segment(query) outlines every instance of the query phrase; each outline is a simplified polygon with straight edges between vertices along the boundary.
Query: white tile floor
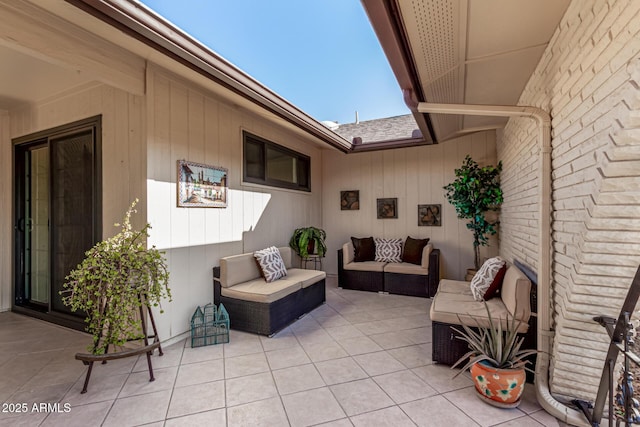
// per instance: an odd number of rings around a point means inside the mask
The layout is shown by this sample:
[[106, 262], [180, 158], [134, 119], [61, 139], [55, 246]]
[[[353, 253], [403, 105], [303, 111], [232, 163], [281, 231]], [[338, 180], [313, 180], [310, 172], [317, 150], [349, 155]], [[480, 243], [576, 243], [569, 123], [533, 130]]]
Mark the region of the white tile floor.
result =
[[[335, 280], [328, 279], [326, 303], [272, 338], [232, 331], [229, 344], [191, 348], [189, 339], [164, 348], [165, 356], [152, 358], [156, 381], [149, 383], [145, 357], [124, 359], [95, 366], [87, 394], [80, 394], [86, 368], [72, 356], [77, 352], [84, 351], [90, 340], [87, 335], [13, 313], [0, 313], [0, 401], [6, 402], [0, 413], [0, 426], [190, 426], [199, 424], [209, 426], [449, 426], [557, 426], [564, 425], [541, 409], [535, 400], [533, 386], [527, 385], [523, 402], [518, 409], [498, 409], [480, 402], [466, 373], [452, 380], [454, 372], [447, 367], [433, 364], [431, 360], [431, 328], [428, 312], [430, 300], [426, 299], [343, 290], [336, 287]], [[60, 412], [52, 412], [52, 407], [34, 412], [33, 403], [59, 403]], [[6, 405], [26, 403], [26, 413], [16, 411], [23, 408]]]

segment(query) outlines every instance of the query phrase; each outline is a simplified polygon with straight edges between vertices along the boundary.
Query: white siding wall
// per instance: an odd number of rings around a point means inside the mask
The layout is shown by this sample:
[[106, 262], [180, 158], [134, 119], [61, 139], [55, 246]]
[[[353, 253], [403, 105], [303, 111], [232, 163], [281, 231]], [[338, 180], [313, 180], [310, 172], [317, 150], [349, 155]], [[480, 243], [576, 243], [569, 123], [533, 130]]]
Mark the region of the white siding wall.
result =
[[[11, 227], [12, 209], [12, 139], [97, 115], [102, 115], [102, 152], [103, 182], [102, 200], [103, 204], [103, 235], [107, 237], [113, 235], [116, 230], [113, 226], [115, 222], [120, 222], [128, 206], [134, 198], [146, 199], [146, 189], [145, 182], [146, 168], [144, 148], [144, 119], [142, 98], [105, 85], [94, 84], [57, 98], [9, 112], [9, 118], [0, 116], [1, 123], [0, 138], [2, 155], [0, 157], [2, 165], [0, 183], [2, 213], [2, 223], [0, 244], [1, 286], [1, 309], [8, 309], [11, 305], [10, 299], [12, 283], [11, 270], [11, 256], [13, 245]], [[146, 208], [143, 203], [134, 219], [134, 224], [139, 226], [145, 222]]]
[[[603, 314], [617, 317], [622, 302], [640, 260], [640, 194], [640, 146], [638, 114], [640, 110], [639, 76], [640, 1], [621, 1], [573, 0], [520, 99], [519, 104], [539, 106], [552, 114], [553, 222], [552, 226], [553, 254], [552, 299], [556, 334], [552, 356], [551, 389], [555, 395], [594, 400], [608, 341], [603, 329], [591, 320], [593, 316]], [[535, 268], [537, 264], [538, 219], [535, 205], [538, 192], [536, 176], [538, 149], [530, 121], [513, 118], [498, 139], [498, 156], [504, 163], [503, 185], [506, 195], [502, 215], [501, 254], [509, 259], [520, 258]]]
[[[121, 220], [128, 206], [135, 197], [144, 200], [146, 188], [144, 184], [146, 172], [144, 148], [144, 98], [104, 85], [93, 85], [55, 99], [10, 112], [11, 139], [98, 115], [102, 115], [102, 146], [103, 190], [102, 194], [103, 212], [103, 236], [108, 237], [118, 230], [112, 225]], [[145, 212], [143, 205], [134, 219], [134, 224], [144, 224]]]
[[[218, 265], [220, 257], [252, 251], [273, 245], [286, 246], [295, 228], [311, 225], [322, 226], [322, 152], [309, 141], [305, 141], [257, 116], [208, 95], [201, 89], [150, 66], [148, 76], [148, 194], [147, 207], [152, 228], [150, 243], [165, 251], [169, 264], [173, 302], [163, 304], [166, 313], [156, 317], [162, 339], [189, 331], [189, 320], [196, 306], [213, 301], [212, 267]], [[311, 156], [312, 188], [311, 193], [242, 184], [242, 129]], [[177, 167], [175, 162], [180, 159], [224, 167], [229, 170], [229, 199], [227, 208], [177, 208], [176, 189]]]
[[[146, 169], [144, 158], [144, 126], [143, 101], [145, 60], [122, 47], [105, 41], [96, 34], [83, 30], [29, 2], [0, 1], [0, 37], [6, 47], [41, 59], [69, 70], [71, 81], [100, 81], [108, 85], [91, 84], [57, 94], [53, 99], [41, 100], [18, 110], [0, 111], [0, 310], [7, 310], [11, 308], [12, 268], [11, 262], [13, 247], [11, 223], [13, 210], [12, 191], [12, 148], [11, 139], [96, 115], [103, 114], [103, 176], [104, 180], [103, 205], [104, 232], [106, 236], [113, 233], [112, 224], [120, 219], [130, 200], [136, 197], [144, 198]], [[48, 94], [58, 92], [66, 85], [55, 76], [48, 76], [52, 89], [43, 91]], [[146, 213], [143, 205], [137, 224], [143, 224]]]
[[[436, 145], [346, 155], [340, 153], [328, 152], [324, 154], [323, 169], [324, 184], [323, 203], [323, 221], [327, 235], [328, 253], [324, 263], [325, 270], [330, 274], [337, 274], [337, 250], [353, 236], [357, 237], [416, 238], [429, 237], [436, 248], [441, 249], [441, 276], [462, 280], [467, 268], [473, 267], [473, 238], [464, 221], [458, 219], [454, 208], [445, 200], [443, 187], [455, 179], [454, 170], [462, 165], [464, 157], [468, 154], [481, 165], [496, 164], [495, 132], [483, 132], [459, 138]], [[442, 227], [417, 226], [417, 208], [418, 204], [442, 204]], [[398, 198], [398, 219], [377, 219], [376, 198]], [[340, 190], [360, 190], [360, 209], [356, 211], [340, 211]], [[481, 256], [492, 257], [497, 251], [496, 240], [492, 238], [492, 246], [482, 248]]]

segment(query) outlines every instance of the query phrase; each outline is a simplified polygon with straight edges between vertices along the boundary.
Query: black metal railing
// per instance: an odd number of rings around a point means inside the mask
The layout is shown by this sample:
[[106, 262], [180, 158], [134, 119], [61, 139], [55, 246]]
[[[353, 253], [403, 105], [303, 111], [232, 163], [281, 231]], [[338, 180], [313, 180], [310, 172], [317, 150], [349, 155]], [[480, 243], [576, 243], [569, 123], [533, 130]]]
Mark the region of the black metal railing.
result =
[[[594, 404], [580, 400], [574, 400], [573, 403], [580, 408], [589, 422], [594, 427], [599, 427], [604, 411], [604, 406], [609, 395], [608, 412], [609, 427], [613, 427], [614, 419], [618, 427], [622, 421], [626, 426], [640, 422], [639, 401], [634, 398], [633, 377], [630, 367], [630, 362], [640, 366], [640, 357], [631, 350], [633, 346], [634, 326], [631, 320], [631, 316], [640, 295], [640, 266], [633, 280], [626, 297], [617, 320], [611, 317], [601, 316], [593, 317], [595, 321], [605, 328], [610, 338], [610, 344], [605, 361], [596, 399]], [[621, 384], [618, 385], [616, 394], [614, 389], [615, 379], [615, 364], [621, 351], [624, 357], [623, 373]], [[616, 415], [614, 409], [614, 402], [623, 407], [623, 414]]]

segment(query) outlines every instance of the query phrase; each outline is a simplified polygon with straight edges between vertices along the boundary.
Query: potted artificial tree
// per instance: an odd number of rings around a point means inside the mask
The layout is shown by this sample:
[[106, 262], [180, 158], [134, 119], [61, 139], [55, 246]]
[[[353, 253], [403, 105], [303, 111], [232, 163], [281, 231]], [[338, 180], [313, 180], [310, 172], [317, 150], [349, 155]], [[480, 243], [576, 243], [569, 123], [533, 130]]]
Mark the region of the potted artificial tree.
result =
[[[154, 247], [148, 248], [146, 241], [150, 225], [146, 224], [140, 231], [132, 230], [130, 218], [137, 200], [127, 210], [120, 233], [97, 244], [86, 253], [86, 258], [65, 279], [62, 302], [74, 311], [81, 310], [86, 313], [87, 332], [93, 335], [93, 342], [89, 347], [90, 354], [77, 353], [75, 357], [90, 366], [85, 382], [84, 393], [89, 379], [93, 362], [146, 353], [149, 357], [154, 348], [159, 348], [162, 355], [157, 332], [154, 336], [154, 343], [149, 345], [145, 325], [145, 314], [143, 308], [146, 308], [155, 333], [155, 324], [150, 310], [150, 306], [158, 306], [163, 298], [172, 298], [168, 285], [169, 275], [163, 254]], [[145, 345], [141, 348], [125, 349], [125, 343], [142, 339]], [[149, 358], [147, 357], [152, 381], [153, 377]], [[109, 352], [110, 345], [115, 352]]]
[[490, 221], [486, 216], [486, 212], [498, 210], [503, 200], [503, 195], [500, 185], [500, 173], [502, 169], [501, 161], [496, 167], [492, 166], [481, 167], [467, 154], [460, 169], [455, 170], [456, 179], [444, 187], [446, 199], [455, 207], [458, 218], [470, 220], [466, 226], [473, 232], [474, 260], [475, 271], [480, 267], [480, 246], [488, 245], [488, 236], [495, 235], [497, 230], [498, 220]]
[[466, 363], [454, 377], [465, 371], [468, 367], [478, 395], [483, 401], [494, 406], [505, 408], [514, 408], [519, 405], [526, 380], [526, 371], [533, 372], [526, 365], [531, 362], [526, 358], [538, 352], [534, 349], [521, 349], [525, 338], [516, 334], [523, 322], [508, 314], [506, 320], [507, 328], [503, 330], [501, 319], [494, 321], [485, 301], [488, 318], [487, 326], [481, 326], [479, 321], [475, 319], [476, 327], [472, 328], [460, 322], [463, 329], [453, 328], [458, 334], [457, 338], [467, 341], [470, 351], [461, 357], [452, 367], [452, 369], [466, 361]]
[[289, 245], [300, 257], [303, 260], [308, 259], [311, 254], [318, 255], [321, 259], [325, 254], [327, 249], [325, 244], [326, 232], [322, 229], [314, 227], [304, 227], [295, 230], [290, 240]]

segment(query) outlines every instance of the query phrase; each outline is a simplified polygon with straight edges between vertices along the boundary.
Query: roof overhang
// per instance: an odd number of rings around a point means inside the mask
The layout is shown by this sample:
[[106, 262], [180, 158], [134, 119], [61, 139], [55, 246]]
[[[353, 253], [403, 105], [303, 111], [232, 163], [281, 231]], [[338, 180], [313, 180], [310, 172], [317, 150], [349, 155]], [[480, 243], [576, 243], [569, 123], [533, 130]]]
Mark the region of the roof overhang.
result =
[[425, 99], [418, 76], [415, 71], [417, 68], [413, 60], [409, 43], [404, 31], [404, 26], [396, 3], [392, 1], [374, 0], [362, 0], [362, 3], [380, 43], [405, 97], [405, 102], [412, 111], [415, 120], [423, 136], [425, 143], [436, 143], [437, 141], [429, 115], [419, 113], [411, 106]]
[[444, 141], [467, 133], [503, 127], [507, 119], [494, 117], [418, 113], [416, 106], [422, 102], [446, 104], [503, 105], [516, 105], [525, 86], [538, 63], [568, 6], [569, 0], [361, 0], [396, 77], [404, 93], [405, 101], [413, 113], [419, 125], [429, 128], [434, 141]]
[[434, 142], [429, 142], [422, 138], [415, 138], [397, 139], [381, 141], [375, 141], [363, 143], [358, 138], [354, 138], [352, 150], [351, 152], [360, 152], [377, 151], [393, 149], [414, 147], [424, 145], [430, 145]]
[[[27, 80], [15, 79], [16, 67], [11, 68], [14, 76], [0, 85], [0, 109], [12, 108], [20, 104], [38, 102], [44, 96], [52, 96], [93, 81], [104, 82], [139, 95], [145, 91], [142, 77], [146, 61], [156, 64], [171, 72], [200, 85], [205, 89], [229, 101], [233, 107], [246, 109], [282, 125], [295, 132], [309, 137], [318, 146], [335, 148], [345, 153], [352, 149], [351, 143], [230, 63], [202, 44], [137, 1], [131, 0], [27, 0], [14, 3], [0, 0], [1, 9], [9, 27], [13, 25], [11, 15], [20, 18], [15, 25], [37, 25], [41, 21], [52, 36], [61, 28], [74, 29], [73, 36], [86, 49], [94, 41], [102, 40], [114, 52], [121, 52], [112, 57], [116, 62], [111, 69], [96, 67], [97, 62], [79, 63], [79, 55], [59, 47], [62, 36], [50, 41], [57, 46], [50, 52], [38, 50], [42, 45], [33, 37], [29, 37], [22, 27], [15, 28], [22, 36], [16, 40], [8, 27], [0, 39], [0, 61], [7, 64], [32, 63], [27, 69], [33, 72], [29, 82], [45, 81], [52, 94], [30, 94]], [[56, 76], [55, 85], [47, 76]], [[77, 39], [84, 33], [88, 40]]]
[[321, 123], [310, 116], [218, 55], [208, 48], [140, 3], [130, 0], [65, 0], [68, 2], [111, 25], [182, 64], [204, 75], [222, 86], [263, 107], [269, 111], [333, 147], [345, 152], [351, 150], [351, 143], [333, 132]]
[[316, 120], [208, 48], [140, 3], [130, 0], [65, 0], [90, 14], [110, 24], [182, 64], [202, 74], [228, 89], [248, 99], [333, 147], [345, 152], [351, 150], [351, 143], [338, 135]]

